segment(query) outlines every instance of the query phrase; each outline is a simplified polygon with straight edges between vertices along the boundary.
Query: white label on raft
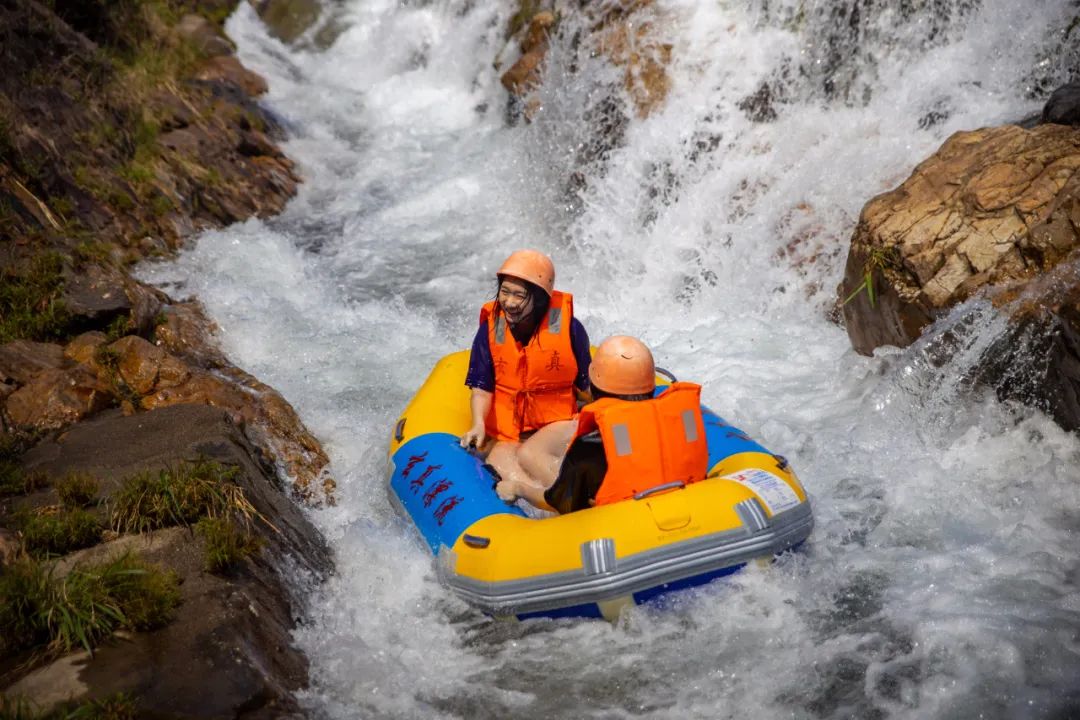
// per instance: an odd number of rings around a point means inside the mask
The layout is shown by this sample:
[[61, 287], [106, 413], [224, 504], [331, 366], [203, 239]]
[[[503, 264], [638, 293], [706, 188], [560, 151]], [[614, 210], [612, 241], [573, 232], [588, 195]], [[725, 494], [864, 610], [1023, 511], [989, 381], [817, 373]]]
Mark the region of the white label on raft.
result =
[[800, 501], [794, 490], [781, 478], [764, 470], [756, 469], [751, 469], [723, 476], [726, 479], [733, 480], [745, 486], [754, 492], [766, 506], [771, 516], [775, 515], [798, 505]]

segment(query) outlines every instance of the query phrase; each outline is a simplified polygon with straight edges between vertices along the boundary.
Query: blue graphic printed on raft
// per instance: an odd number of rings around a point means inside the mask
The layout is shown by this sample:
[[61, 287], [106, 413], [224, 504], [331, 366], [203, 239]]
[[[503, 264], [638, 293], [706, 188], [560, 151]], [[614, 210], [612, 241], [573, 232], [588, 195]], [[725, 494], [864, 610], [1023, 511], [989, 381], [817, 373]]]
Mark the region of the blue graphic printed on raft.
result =
[[525, 515], [522, 511], [499, 500], [493, 489], [494, 479], [483, 467], [479, 459], [461, 447], [456, 436], [445, 433], [431, 433], [414, 438], [400, 447], [392, 457], [394, 469], [390, 484], [392, 490], [421, 533], [432, 552], [436, 554], [441, 544], [451, 548], [463, 532], [479, 519], [498, 513]]
[[[756, 452], [771, 454], [769, 450], [760, 445], [739, 429], [730, 425], [721, 417], [702, 405], [702, 411], [708, 451], [708, 468], [711, 469], [722, 460], [742, 452]], [[668, 389], [667, 385], [657, 386], [654, 397]]]

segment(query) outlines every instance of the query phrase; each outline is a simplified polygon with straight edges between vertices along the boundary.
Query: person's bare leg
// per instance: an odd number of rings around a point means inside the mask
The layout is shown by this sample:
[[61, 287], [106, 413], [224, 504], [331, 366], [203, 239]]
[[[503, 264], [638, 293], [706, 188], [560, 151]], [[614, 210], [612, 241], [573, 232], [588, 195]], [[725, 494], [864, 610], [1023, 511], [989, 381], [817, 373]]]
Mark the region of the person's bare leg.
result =
[[515, 442], [500, 441], [495, 444], [487, 455], [487, 461], [498, 473], [501, 479], [497, 485], [496, 490], [500, 498], [509, 502], [514, 500], [523, 493], [516, 491], [521, 487], [534, 485], [534, 483], [519, 463], [517, 455], [520, 444]]
[[543, 490], [550, 488], [557, 478], [563, 459], [577, 429], [577, 419], [552, 422], [543, 427], [522, 443], [517, 452], [517, 461], [533, 482]]

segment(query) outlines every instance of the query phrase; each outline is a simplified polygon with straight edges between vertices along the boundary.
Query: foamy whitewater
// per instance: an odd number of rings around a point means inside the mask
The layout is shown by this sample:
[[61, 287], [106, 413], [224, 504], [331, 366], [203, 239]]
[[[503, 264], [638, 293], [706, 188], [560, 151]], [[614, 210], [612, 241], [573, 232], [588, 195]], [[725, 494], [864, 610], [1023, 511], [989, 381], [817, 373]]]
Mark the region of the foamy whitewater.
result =
[[[306, 180], [283, 215], [204, 234], [177, 261], [143, 270], [175, 296], [197, 295], [221, 328], [221, 342], [235, 362], [281, 391], [326, 446], [339, 485], [338, 506], [309, 512], [334, 547], [338, 573], [311, 596], [297, 642], [310, 658], [312, 685], [302, 700], [314, 718], [1063, 718], [1080, 717], [1080, 442], [1037, 412], [1008, 404], [959, 380], [1003, 328], [1000, 319], [978, 303], [962, 310], [968, 333], [963, 352], [944, 368], [928, 363], [923, 345], [861, 357], [829, 316], [857, 215], [869, 197], [896, 186], [954, 131], [1014, 122], [1036, 113], [1075, 57], [1060, 46], [1076, 6], [1063, 0], [882, 2], [656, 0], [652, 11], [673, 49], [672, 91], [663, 108], [645, 120], [630, 112], [620, 144], [604, 153], [593, 131], [597, 106], [622, 84], [621, 71], [572, 43], [576, 19], [568, 14], [551, 51], [540, 112], [531, 124], [510, 126], [494, 60], [503, 50], [509, 0], [339, 0], [325, 5], [320, 23], [290, 47], [272, 38], [246, 2], [227, 23], [243, 62], [270, 81], [265, 103], [289, 130], [284, 148]], [[652, 607], [633, 608], [615, 625], [597, 621], [496, 622], [469, 608], [435, 581], [431, 556], [385, 494], [386, 451], [392, 423], [438, 358], [469, 343], [500, 260], [521, 245], [547, 250], [594, 343], [615, 332], [640, 335], [679, 378], [703, 383], [706, 404], [792, 462], [811, 496], [818, 526], [803, 550]], [[739, 103], [767, 82], [777, 118], [753, 123]]]

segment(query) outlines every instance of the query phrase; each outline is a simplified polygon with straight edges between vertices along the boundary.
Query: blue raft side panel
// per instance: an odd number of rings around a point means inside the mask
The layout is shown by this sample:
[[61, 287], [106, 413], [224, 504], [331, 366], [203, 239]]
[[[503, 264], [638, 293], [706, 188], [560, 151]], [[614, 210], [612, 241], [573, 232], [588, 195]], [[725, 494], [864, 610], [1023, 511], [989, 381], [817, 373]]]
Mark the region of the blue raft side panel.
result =
[[715, 465], [724, 459], [743, 452], [758, 452], [768, 454], [773, 454], [737, 428], [728, 424], [722, 418], [706, 408], [702, 408], [708, 452], [708, 468], [712, 469]]
[[452, 547], [463, 532], [474, 523], [482, 518], [499, 513], [525, 515], [520, 509], [500, 501], [493, 489], [493, 476], [483, 468], [479, 459], [461, 447], [456, 436], [446, 433], [429, 433], [415, 438], [404, 444], [395, 452], [391, 459], [394, 468], [390, 483], [392, 490], [417, 527], [433, 553], [437, 554], [441, 545]]

